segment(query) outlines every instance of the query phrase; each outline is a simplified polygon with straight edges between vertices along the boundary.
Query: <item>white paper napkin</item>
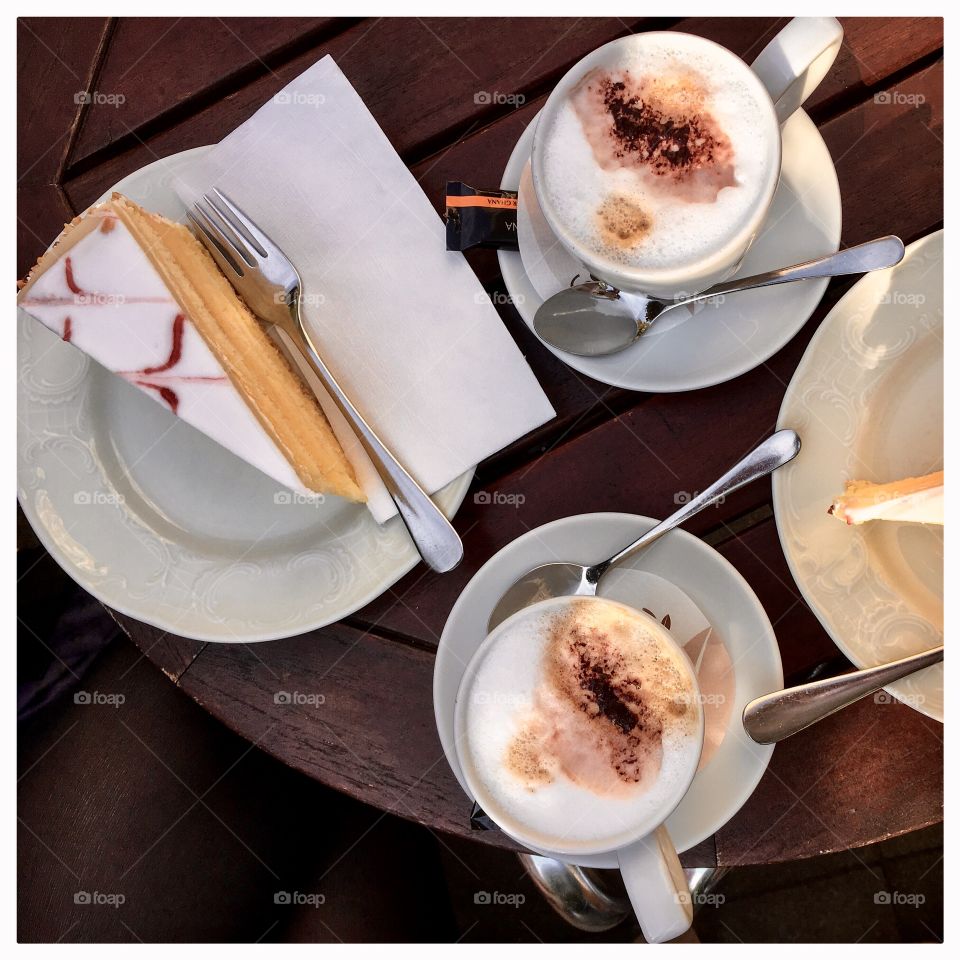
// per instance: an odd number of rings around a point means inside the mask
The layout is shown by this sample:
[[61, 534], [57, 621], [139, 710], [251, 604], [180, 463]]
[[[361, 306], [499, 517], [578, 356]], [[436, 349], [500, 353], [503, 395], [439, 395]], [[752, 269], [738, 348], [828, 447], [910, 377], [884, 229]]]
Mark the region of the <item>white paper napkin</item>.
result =
[[[462, 254], [445, 251], [444, 226], [418, 184], [333, 59], [329, 55], [307, 70], [189, 169], [175, 187], [186, 204], [214, 184], [240, 205], [295, 263], [303, 280], [305, 318], [320, 342], [325, 360], [357, 407], [407, 469], [432, 494], [483, 459], [554, 416], [553, 409]], [[372, 514], [381, 522], [397, 511], [346, 423], [326, 396], [323, 405], [369, 499]]]

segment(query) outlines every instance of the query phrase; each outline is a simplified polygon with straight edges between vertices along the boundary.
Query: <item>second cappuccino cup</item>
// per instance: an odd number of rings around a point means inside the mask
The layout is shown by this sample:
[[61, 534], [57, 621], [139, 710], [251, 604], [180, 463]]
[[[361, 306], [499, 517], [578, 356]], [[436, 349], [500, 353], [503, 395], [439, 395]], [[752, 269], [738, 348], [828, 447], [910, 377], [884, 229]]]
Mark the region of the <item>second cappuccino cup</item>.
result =
[[555, 236], [590, 274], [618, 288], [668, 298], [695, 294], [733, 275], [764, 224], [779, 181], [782, 157], [781, 125], [814, 88], [831, 65], [842, 38], [842, 28], [834, 18], [795, 18], [768, 46], [751, 67], [725, 47], [700, 37], [671, 31], [634, 34], [599, 47], [570, 70], [551, 93], [537, 121], [532, 152], [532, 179], [538, 203]]
[[536, 852], [561, 860], [614, 851], [644, 935], [651, 942], [679, 937], [693, 920], [689, 889], [675, 849], [663, 824], [689, 789], [702, 751], [704, 720], [695, 674], [689, 660], [662, 625], [646, 614], [618, 602], [598, 597], [553, 598], [519, 611], [491, 633], [468, 664], [457, 696], [455, 733], [459, 763], [474, 799], [503, 831]]

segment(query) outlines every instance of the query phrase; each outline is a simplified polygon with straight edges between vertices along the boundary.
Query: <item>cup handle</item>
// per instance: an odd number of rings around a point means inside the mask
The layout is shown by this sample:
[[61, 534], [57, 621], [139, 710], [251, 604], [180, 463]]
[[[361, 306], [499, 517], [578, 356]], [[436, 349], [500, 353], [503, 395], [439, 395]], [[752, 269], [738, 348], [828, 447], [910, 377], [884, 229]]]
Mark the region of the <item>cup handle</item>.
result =
[[693, 916], [693, 905], [688, 883], [673, 843], [665, 826], [661, 825], [652, 834], [618, 851], [619, 865], [626, 890], [645, 938], [650, 943], [661, 943], [679, 936], [691, 927]]
[[752, 64], [752, 68], [761, 80], [775, 104], [779, 121], [782, 125], [813, 92], [829, 71], [839, 50], [843, 36], [843, 27], [835, 17], [798, 17], [790, 21], [764, 49]]

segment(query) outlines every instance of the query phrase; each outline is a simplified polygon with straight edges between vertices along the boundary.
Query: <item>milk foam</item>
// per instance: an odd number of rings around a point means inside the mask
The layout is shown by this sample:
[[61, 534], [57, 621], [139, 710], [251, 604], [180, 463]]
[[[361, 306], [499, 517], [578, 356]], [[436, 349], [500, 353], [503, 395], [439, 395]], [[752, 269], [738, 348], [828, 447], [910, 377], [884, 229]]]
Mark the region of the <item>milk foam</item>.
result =
[[[480, 805], [502, 824], [545, 849], [575, 852], [578, 848], [611, 849], [632, 838], [645, 825], [655, 826], [674, 805], [697, 763], [700, 751], [700, 713], [684, 655], [664, 642], [656, 625], [643, 614], [612, 602], [580, 601], [554, 609], [521, 620], [489, 648], [475, 675], [463, 713], [464, 762], [471, 767]], [[644, 774], [637, 778], [630, 763], [620, 777], [599, 745], [605, 729], [614, 733], [606, 716], [594, 717], [550, 693], [557, 624], [565, 617], [564, 637], [570, 625], [583, 636], [614, 637], [615, 649], [625, 654], [630, 667], [619, 674], [620, 680], [637, 681], [647, 700], [646, 720], [663, 721], [652, 750], [640, 758]], [[540, 743], [546, 747], [547, 778], [526, 775], [511, 761], [521, 732], [545, 720], [550, 729]], [[579, 782], [550, 753], [558, 743], [566, 761], [571, 743], [582, 744], [583, 756], [577, 757]], [[597, 662], [609, 665], [610, 657], [602, 654]], [[577, 672], [565, 671], [576, 680]]]
[[[769, 106], [747, 78], [730, 66], [726, 52], [668, 37], [657, 41], [641, 35], [626, 43], [613, 44], [609, 60], [598, 67], [606, 76], [640, 85], [650, 82], [672, 84], [693, 76], [704, 93], [701, 109], [732, 147], [733, 185], [722, 188], [713, 202], [691, 202], [668, 190], [655, 178], [640, 176], [635, 168], [602, 169], [574, 105], [575, 89], [567, 96], [546, 130], [538, 131], [543, 153], [543, 189], [555, 215], [575, 242], [620, 267], [650, 270], [677, 268], [719, 253], [748, 224], [775, 171], [777, 130], [771, 119]], [[651, 221], [634, 246], [613, 246], [598, 228], [597, 211], [613, 196], [644, 210]]]

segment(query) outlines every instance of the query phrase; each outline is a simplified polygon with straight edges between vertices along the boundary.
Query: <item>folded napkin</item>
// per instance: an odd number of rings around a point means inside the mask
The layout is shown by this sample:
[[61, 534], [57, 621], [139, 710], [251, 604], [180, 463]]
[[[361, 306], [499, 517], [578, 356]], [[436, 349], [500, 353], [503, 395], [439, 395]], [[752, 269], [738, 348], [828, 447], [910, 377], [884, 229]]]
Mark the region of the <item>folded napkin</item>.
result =
[[[186, 204], [214, 185], [223, 190], [271, 237], [296, 265], [303, 281], [304, 315], [329, 367], [353, 402], [406, 468], [432, 494], [489, 455], [553, 417], [553, 409], [462, 254], [445, 251], [444, 226], [418, 184], [333, 59], [328, 56], [312, 66], [186, 171], [174, 186]], [[369, 499], [373, 516], [381, 522], [397, 511], [349, 428], [326, 394], [320, 399]]]

